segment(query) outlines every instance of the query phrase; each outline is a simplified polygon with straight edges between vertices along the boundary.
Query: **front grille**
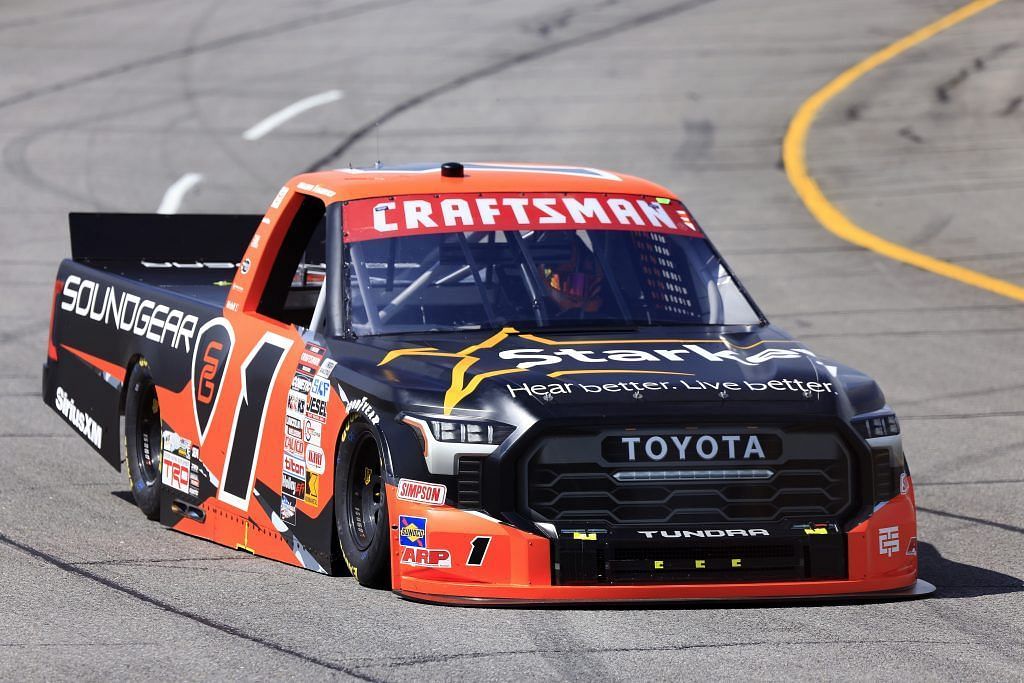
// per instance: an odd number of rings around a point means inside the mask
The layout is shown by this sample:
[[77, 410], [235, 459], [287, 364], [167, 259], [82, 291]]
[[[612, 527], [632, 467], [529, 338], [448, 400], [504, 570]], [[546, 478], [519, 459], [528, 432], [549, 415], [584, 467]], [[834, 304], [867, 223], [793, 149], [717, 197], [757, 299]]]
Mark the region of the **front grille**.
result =
[[640, 462], [610, 462], [601, 455], [601, 441], [610, 434], [624, 434], [616, 429], [587, 435], [554, 435], [541, 439], [525, 457], [522, 472], [525, 482], [519, 504], [533, 520], [552, 523], [561, 528], [580, 524], [605, 527], [636, 524], [670, 525], [796, 521], [843, 522], [858, 502], [855, 494], [853, 463], [849, 452], [838, 435], [826, 431], [790, 433], [780, 428], [715, 428], [715, 433], [777, 434], [783, 441], [782, 454], [776, 459]]

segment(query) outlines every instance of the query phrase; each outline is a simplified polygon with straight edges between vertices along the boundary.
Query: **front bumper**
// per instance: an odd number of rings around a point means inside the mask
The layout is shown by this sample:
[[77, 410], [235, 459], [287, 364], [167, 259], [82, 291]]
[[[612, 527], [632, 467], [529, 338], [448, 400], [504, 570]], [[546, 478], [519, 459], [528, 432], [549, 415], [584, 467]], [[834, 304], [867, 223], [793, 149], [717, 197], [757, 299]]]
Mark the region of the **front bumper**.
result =
[[484, 514], [443, 506], [430, 506], [396, 499], [394, 487], [387, 487], [392, 530], [392, 584], [394, 591], [406, 598], [433, 603], [464, 605], [496, 604], [742, 601], [812, 599], [891, 599], [927, 596], [935, 587], [917, 578], [916, 521], [912, 487], [908, 480], [908, 490], [876, 508], [870, 517], [845, 533], [846, 578], [825, 580], [705, 581], [698, 583], [604, 583], [592, 585], [556, 585], [553, 581], [552, 541], [541, 535], [523, 531]]

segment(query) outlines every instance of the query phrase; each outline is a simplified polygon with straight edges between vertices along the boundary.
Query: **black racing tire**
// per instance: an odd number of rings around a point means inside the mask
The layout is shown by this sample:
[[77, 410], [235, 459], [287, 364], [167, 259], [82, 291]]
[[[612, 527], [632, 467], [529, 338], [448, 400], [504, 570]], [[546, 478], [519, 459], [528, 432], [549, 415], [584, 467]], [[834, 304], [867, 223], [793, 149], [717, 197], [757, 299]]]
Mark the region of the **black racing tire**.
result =
[[146, 362], [142, 360], [133, 367], [128, 379], [125, 403], [125, 433], [124, 437], [126, 469], [133, 499], [142, 512], [151, 520], [159, 519], [160, 511], [161, 463], [162, 458], [161, 445], [162, 428], [156, 390]]
[[354, 418], [341, 433], [336, 454], [334, 507], [337, 537], [342, 558], [349, 571], [361, 585], [373, 588], [390, 588], [390, 533], [386, 494], [384, 484], [384, 470], [380, 436], [373, 427], [363, 419]]

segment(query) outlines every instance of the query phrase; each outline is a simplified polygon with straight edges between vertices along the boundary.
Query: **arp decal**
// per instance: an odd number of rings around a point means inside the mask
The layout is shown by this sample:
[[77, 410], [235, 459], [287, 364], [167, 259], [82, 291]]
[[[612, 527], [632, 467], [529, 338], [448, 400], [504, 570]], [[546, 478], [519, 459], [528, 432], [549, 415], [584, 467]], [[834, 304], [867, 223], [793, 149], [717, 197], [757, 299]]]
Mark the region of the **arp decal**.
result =
[[451, 554], [448, 550], [442, 549], [419, 548], [415, 547], [402, 547], [401, 552], [400, 563], [407, 565], [436, 568], [451, 568]]
[[224, 375], [234, 346], [234, 333], [230, 324], [225, 318], [219, 317], [209, 321], [200, 328], [192, 359], [193, 406], [200, 445], [204, 442], [214, 412], [219, 398]]

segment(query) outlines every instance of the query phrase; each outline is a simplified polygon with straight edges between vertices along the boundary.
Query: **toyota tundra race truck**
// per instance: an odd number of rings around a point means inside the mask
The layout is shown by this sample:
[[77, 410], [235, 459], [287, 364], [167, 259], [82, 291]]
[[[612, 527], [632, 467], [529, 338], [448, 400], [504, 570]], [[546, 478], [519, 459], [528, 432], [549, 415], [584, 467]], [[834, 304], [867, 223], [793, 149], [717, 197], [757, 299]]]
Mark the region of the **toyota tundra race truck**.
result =
[[146, 515], [175, 530], [318, 572], [353, 575], [364, 586], [388, 587], [406, 598], [449, 604], [903, 597], [933, 590], [918, 574], [914, 492], [896, 417], [872, 378], [817, 355], [766, 320], [681, 201], [667, 189], [635, 177], [588, 168], [451, 162], [366, 170], [350, 169], [299, 175], [280, 189], [264, 216], [71, 214], [71, 257], [59, 267], [43, 381], [43, 400], [115, 468], [125, 468], [134, 500]]

